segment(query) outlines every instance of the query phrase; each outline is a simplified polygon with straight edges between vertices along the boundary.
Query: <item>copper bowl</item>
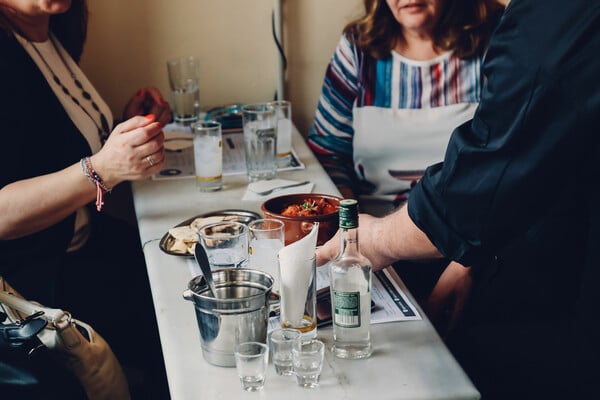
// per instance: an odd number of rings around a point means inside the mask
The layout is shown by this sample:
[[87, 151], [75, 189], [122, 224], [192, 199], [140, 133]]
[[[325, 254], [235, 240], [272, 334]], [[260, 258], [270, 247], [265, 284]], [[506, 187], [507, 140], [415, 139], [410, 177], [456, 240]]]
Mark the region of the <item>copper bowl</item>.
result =
[[323, 198], [332, 204], [339, 206], [339, 202], [342, 198], [335, 196], [323, 194], [307, 193], [303, 193], [278, 196], [265, 201], [261, 206], [261, 208], [264, 218], [271, 218], [280, 220], [284, 223], [285, 231], [285, 245], [295, 242], [308, 234], [312, 230], [313, 222], [319, 222], [319, 230], [317, 240], [317, 246], [320, 246], [334, 236], [338, 228], [338, 212], [314, 216], [301, 216], [297, 217], [280, 215], [287, 206], [294, 204], [301, 204], [307, 198], [316, 199]]

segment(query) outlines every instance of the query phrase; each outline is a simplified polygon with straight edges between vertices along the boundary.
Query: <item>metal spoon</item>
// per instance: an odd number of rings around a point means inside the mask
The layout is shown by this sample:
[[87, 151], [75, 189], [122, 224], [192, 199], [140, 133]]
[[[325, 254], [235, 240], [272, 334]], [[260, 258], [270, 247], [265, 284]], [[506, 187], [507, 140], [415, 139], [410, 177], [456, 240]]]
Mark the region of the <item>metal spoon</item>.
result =
[[212, 297], [217, 298], [216, 289], [213, 279], [209, 261], [205, 250], [201, 244], [197, 243], [194, 250], [195, 258], [200, 267], [204, 277], [209, 287]]

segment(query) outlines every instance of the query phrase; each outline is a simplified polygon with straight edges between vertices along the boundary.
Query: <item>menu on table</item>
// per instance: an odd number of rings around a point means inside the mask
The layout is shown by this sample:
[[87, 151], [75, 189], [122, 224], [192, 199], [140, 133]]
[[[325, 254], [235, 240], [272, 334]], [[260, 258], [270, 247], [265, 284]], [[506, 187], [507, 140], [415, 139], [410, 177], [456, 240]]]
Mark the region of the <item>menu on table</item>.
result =
[[[375, 305], [371, 313], [371, 324], [376, 324], [400, 321], [421, 320], [422, 318], [420, 314], [412, 302], [400, 287], [387, 269], [384, 269], [373, 273], [372, 282], [371, 298]], [[329, 286], [329, 270], [325, 267], [317, 268], [317, 290]], [[194, 259], [188, 259], [188, 267], [192, 277], [197, 276], [201, 274], [199, 267]], [[280, 327], [279, 315], [270, 317], [269, 322], [269, 331]]]
[[[421, 316], [416, 308], [388, 271], [385, 269], [373, 273], [372, 280], [371, 298], [374, 304], [374, 307], [371, 312], [371, 324], [376, 324], [400, 321], [422, 320]], [[323, 288], [329, 286], [329, 270], [325, 267], [317, 268], [317, 289]], [[280, 328], [280, 321], [278, 316], [272, 316], [269, 320], [269, 330]]]

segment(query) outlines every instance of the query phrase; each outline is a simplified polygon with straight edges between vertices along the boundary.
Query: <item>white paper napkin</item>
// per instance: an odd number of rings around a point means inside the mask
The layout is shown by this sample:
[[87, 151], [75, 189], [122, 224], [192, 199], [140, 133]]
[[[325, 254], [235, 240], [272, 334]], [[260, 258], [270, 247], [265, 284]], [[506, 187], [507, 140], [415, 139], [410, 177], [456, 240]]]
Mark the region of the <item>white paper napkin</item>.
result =
[[313, 258], [316, 247], [318, 231], [318, 222], [315, 222], [310, 233], [301, 239], [286, 246], [278, 252], [280, 279], [281, 313], [282, 319], [293, 323], [298, 327], [303, 319], [307, 294], [311, 281]]
[[299, 181], [280, 179], [276, 179], [253, 182], [249, 184], [242, 200], [248, 201], [265, 200], [274, 197], [286, 194], [305, 193], [311, 193], [315, 184], [311, 182], [303, 185], [285, 189], [277, 190], [267, 195], [260, 195], [256, 193], [278, 187], [301, 182]]

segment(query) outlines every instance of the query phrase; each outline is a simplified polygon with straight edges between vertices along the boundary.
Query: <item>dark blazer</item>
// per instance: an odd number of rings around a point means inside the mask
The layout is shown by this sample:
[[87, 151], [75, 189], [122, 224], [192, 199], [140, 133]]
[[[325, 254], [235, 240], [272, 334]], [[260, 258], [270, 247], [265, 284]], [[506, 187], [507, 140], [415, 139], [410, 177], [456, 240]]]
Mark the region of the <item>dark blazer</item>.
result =
[[[0, 187], [16, 181], [55, 172], [75, 163], [91, 153], [89, 145], [70, 119], [35, 63], [12, 35], [0, 30], [0, 135], [2, 143], [0, 147]], [[55, 271], [73, 235], [74, 214], [55, 225], [39, 232], [20, 239], [0, 241], [0, 273], [25, 295], [34, 294], [37, 300], [46, 304], [52, 304], [51, 282], [55, 277]], [[60, 191], [62, 187], [57, 187], [52, 190]]]
[[509, 5], [491, 41], [483, 68], [487, 81], [483, 89], [481, 103], [473, 119], [455, 130], [450, 140], [444, 162], [430, 167], [411, 195], [408, 206], [410, 216], [444, 255], [473, 268], [474, 288], [462, 324], [447, 342], [483, 394], [483, 398], [588, 398], [600, 378], [600, 288], [600, 230], [598, 185], [600, 181], [600, 79], [600, 2], [585, 0], [513, 0]]

